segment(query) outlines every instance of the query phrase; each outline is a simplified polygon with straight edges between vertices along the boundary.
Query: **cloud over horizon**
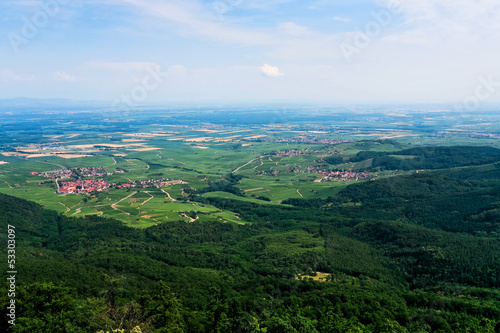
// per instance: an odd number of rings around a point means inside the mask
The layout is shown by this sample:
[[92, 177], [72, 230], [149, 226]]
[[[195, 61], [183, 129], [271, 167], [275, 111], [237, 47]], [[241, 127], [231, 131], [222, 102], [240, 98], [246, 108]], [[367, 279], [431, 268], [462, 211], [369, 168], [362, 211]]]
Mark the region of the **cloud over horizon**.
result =
[[280, 72], [277, 66], [271, 66], [267, 64], [264, 64], [264, 65], [260, 67], [261, 73], [266, 76], [269, 77], [276, 77], [283, 76], [284, 74]]
[[76, 82], [77, 80], [78, 79], [74, 76], [64, 72], [57, 72], [55, 75], [57, 79], [57, 80], [61, 81], [70, 82]]
[[[87, 0], [81, 6], [70, 6], [50, 19], [49, 24], [41, 26], [18, 54], [13, 51], [6, 38], [0, 41], [3, 52], [0, 56], [4, 70], [0, 72], [0, 98], [45, 95], [49, 97], [75, 96], [81, 99], [112, 99], [130, 84], [141, 80], [148, 69], [162, 68], [170, 74], [169, 83], [150, 96], [169, 101], [173, 98], [200, 99], [205, 96], [222, 101], [230, 96], [248, 96], [265, 101], [294, 99], [339, 101], [458, 102], [474, 90], [478, 77], [491, 75], [500, 81], [500, 64], [496, 59], [500, 53], [500, 2], [492, 0], [401, 0], [397, 9], [388, 12], [387, 7], [395, 0], [363, 0], [356, 4], [330, 2], [322, 0], [306, 3], [283, 0], [246, 2], [220, 0], [232, 8], [222, 13], [217, 11], [212, 2], [197, 0]], [[42, 10], [37, 1], [8, 2], [0, 3], [5, 18], [0, 24], [0, 34], [27, 31], [22, 16], [29, 20]], [[352, 57], [348, 62], [340, 46], [345, 43], [353, 47]], [[500, 101], [500, 94], [492, 94], [490, 101]], [[274, 95], [267, 94], [268, 85], [273, 84]], [[386, 23], [381, 21], [382, 15], [389, 15]]]

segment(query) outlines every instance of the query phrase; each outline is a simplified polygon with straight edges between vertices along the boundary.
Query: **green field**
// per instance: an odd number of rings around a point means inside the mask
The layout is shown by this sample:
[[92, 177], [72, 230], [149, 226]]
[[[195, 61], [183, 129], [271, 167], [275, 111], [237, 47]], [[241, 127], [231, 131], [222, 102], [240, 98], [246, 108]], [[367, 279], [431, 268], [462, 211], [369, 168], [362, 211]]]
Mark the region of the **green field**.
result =
[[[130, 125], [124, 132], [117, 129], [122, 120], [119, 115], [108, 115], [116, 122], [105, 125], [89, 122], [87, 118], [79, 118], [73, 114], [71, 122], [51, 121], [40, 123], [40, 136], [19, 128], [5, 132], [6, 137], [16, 137], [16, 141], [6, 141], [0, 148], [0, 160], [7, 163], [0, 164], [0, 192], [28, 199], [69, 216], [80, 216], [94, 214], [118, 219], [131, 226], [141, 228], [172, 221], [211, 220], [244, 223], [234, 212], [217, 209], [208, 205], [202, 207], [192, 202], [185, 202], [187, 195], [185, 191], [203, 191], [209, 184], [221, 182], [231, 173], [242, 178], [233, 187], [241, 191], [240, 195], [217, 190], [202, 194], [207, 198], [215, 197], [235, 199], [258, 204], [276, 205], [287, 199], [324, 199], [332, 196], [356, 180], [318, 182], [323, 178], [320, 174], [308, 171], [309, 166], [325, 170], [353, 170], [362, 171], [372, 167], [372, 159], [335, 165], [326, 164], [323, 159], [335, 154], [346, 160], [360, 152], [383, 152], [394, 158], [411, 160], [412, 156], [390, 154], [409, 147], [427, 142], [453, 144], [469, 143], [488, 145], [497, 142], [491, 139], [465, 138], [468, 132], [453, 132], [448, 139], [430, 137], [416, 128], [409, 130], [407, 125], [389, 125], [382, 127], [361, 118], [344, 124], [334, 122], [293, 122], [275, 127], [251, 124], [226, 125], [210, 124], [168, 126], [168, 119]], [[142, 181], [164, 178], [182, 180], [183, 184], [174, 184], [163, 188], [111, 189], [107, 192], [88, 194], [57, 194], [55, 180], [29, 174], [52, 171], [64, 168], [78, 168], [82, 167], [103, 167], [110, 175], [101, 177], [109, 183], [125, 184], [131, 181]], [[410, 172], [379, 170], [379, 177], [389, 177]], [[352, 140], [338, 144], [314, 143], [310, 140]], [[277, 156], [291, 150], [302, 151], [297, 155], [292, 154]], [[483, 127], [471, 125], [471, 131]], [[378, 139], [393, 135], [396, 139]], [[135, 191], [139, 192], [127, 199]]]

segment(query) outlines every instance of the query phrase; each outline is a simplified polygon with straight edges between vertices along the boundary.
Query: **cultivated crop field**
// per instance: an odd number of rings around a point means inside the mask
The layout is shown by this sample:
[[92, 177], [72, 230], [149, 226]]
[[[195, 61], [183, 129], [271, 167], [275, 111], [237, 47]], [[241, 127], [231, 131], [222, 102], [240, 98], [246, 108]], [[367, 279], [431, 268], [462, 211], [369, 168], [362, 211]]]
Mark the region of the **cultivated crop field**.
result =
[[[205, 198], [225, 198], [266, 205], [280, 205], [283, 200], [325, 198], [331, 197], [350, 184], [380, 177], [389, 177], [416, 171], [374, 168], [372, 158], [351, 162], [350, 158], [361, 152], [374, 152], [390, 154], [431, 140], [419, 126], [409, 129], [406, 123], [397, 120], [382, 127], [362, 117], [343, 123], [335, 115], [329, 118], [317, 113], [307, 121], [293, 121], [293, 115], [287, 123], [273, 124], [258, 122], [262, 115], [241, 119], [236, 123], [219, 119], [211, 122], [194, 120], [191, 112], [183, 122], [178, 114], [165, 112], [160, 118], [154, 110], [137, 115], [133, 121], [120, 114], [96, 114], [93, 118], [71, 115], [72, 121], [65, 121], [68, 116], [63, 113], [53, 117], [37, 114], [44, 122], [26, 120], [28, 128], [9, 126], [17, 121], [8, 114], [2, 114], [4, 140], [0, 149], [0, 192], [31, 200], [68, 216], [98, 215], [117, 219], [133, 227], [142, 228], [173, 221], [215, 221], [238, 223], [246, 223], [237, 213], [202, 203], [188, 201], [189, 194], [196, 190]], [[83, 194], [73, 193], [57, 193], [61, 180], [57, 178], [48, 178], [40, 175], [65, 169], [78, 170], [84, 168], [103, 168], [107, 174], [94, 177], [112, 185], [108, 188]], [[439, 138], [432, 137], [432, 143], [460, 144], [464, 142], [495, 146], [498, 142], [487, 136], [470, 138], [472, 132], [486, 128], [482, 125], [469, 124], [468, 130], [453, 131], [453, 124], [448, 124], [446, 133]], [[413, 160], [415, 155], [388, 155], [399, 160]], [[226, 184], [229, 174], [238, 177], [232, 184]], [[162, 180], [161, 186], [149, 186], [144, 183]], [[371, 169], [368, 177], [357, 174]], [[157, 117], [153, 123], [147, 117]], [[395, 114], [394, 118], [409, 116]], [[7, 139], [15, 136], [16, 140]]]

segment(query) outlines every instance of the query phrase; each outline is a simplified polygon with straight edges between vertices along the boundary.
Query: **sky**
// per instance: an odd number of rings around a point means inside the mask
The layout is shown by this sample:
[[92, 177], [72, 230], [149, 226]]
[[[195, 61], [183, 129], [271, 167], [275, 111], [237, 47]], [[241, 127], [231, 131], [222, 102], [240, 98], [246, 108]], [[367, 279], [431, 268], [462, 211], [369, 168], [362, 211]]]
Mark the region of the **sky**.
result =
[[493, 0], [250, 0], [1, 0], [0, 8], [0, 98], [65, 98], [81, 100], [102, 100], [125, 104], [210, 102], [223, 103], [295, 103], [455, 103], [471, 109], [483, 103], [500, 103], [500, 1]]

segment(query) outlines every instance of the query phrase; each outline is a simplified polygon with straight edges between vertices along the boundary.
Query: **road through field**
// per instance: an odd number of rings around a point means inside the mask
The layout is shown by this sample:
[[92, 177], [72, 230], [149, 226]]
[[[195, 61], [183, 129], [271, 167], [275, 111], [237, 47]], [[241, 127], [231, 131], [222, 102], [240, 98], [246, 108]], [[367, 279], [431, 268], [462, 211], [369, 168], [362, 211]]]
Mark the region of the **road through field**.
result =
[[64, 204], [65, 203], [60, 202], [58, 202], [66, 208], [65, 214], [66, 213], [67, 213], [72, 209]]
[[103, 167], [106, 168], [107, 168], [117, 164], [117, 162], [115, 158], [113, 157], [112, 156], [113, 164], [107, 165]]
[[116, 205], [125, 200], [131, 197], [137, 193], [137, 191], [134, 191], [134, 192], [127, 196], [112, 204], [111, 203], [111, 207], [115, 210], [118, 210], [123, 212], [128, 215], [130, 215], [131, 214], [127, 212], [120, 209], [116, 207]]
[[8, 181], [2, 180], [0, 178], [0, 181], [4, 182], [10, 187], [8, 188], [13, 188], [10, 183], [6, 182]]
[[161, 189], [162, 192], [166, 194], [169, 199], [174, 202], [178, 200], [174, 199], [173, 199], [169, 193], [163, 189]]
[[257, 167], [258, 169], [258, 167], [263, 165], [263, 161], [264, 160], [260, 159], [261, 164], [254, 167], [253, 169], [256, 170]]
[[264, 157], [265, 156], [259, 156], [261, 157], [257, 157], [251, 160], [245, 164], [239, 167], [232, 172], [234, 174], [242, 168], [248, 165], [258, 159], [260, 159]]
[[199, 216], [197, 215], [196, 214], [196, 218], [193, 218], [184, 213], [179, 213], [180, 216], [185, 218], [190, 219], [189, 223], [195, 222], [198, 218], [199, 220]]
[[151, 197], [149, 198], [140, 204], [137, 208], [138, 209], [140, 209], [140, 207], [155, 197], [148, 192], [150, 191], [144, 191], [144, 193], [146, 193]]

